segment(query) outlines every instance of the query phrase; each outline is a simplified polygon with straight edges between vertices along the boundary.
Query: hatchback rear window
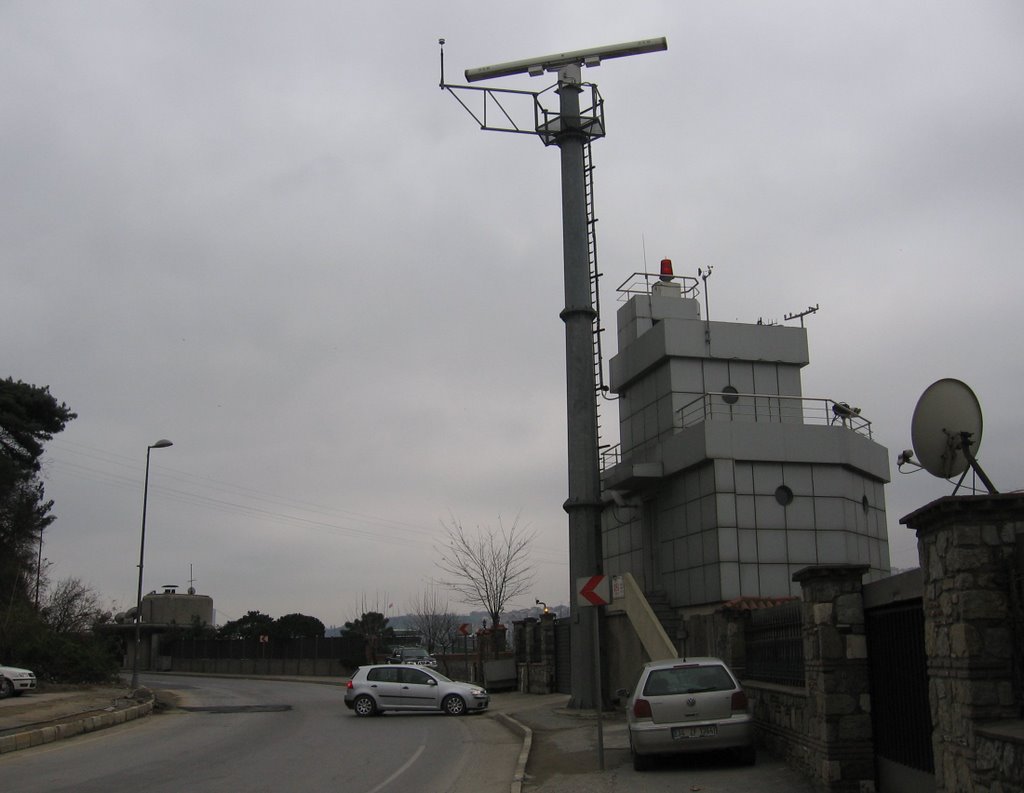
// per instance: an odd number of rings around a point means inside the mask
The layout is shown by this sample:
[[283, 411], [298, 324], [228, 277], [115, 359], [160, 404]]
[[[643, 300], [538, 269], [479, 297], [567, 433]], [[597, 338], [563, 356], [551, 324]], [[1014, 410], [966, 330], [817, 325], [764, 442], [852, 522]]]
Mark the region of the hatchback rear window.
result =
[[399, 682], [398, 668], [390, 667], [374, 667], [367, 671], [367, 680], [379, 682], [391, 682], [395, 683]]
[[727, 670], [721, 665], [679, 667], [664, 669], [651, 670], [643, 688], [643, 696], [658, 696], [732, 690], [736, 685]]

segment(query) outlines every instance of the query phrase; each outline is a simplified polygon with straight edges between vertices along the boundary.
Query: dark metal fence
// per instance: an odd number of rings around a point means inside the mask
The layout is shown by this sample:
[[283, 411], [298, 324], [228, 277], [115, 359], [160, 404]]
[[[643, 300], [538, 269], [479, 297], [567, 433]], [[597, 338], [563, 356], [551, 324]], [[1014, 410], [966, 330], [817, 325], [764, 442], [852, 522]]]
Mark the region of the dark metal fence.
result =
[[793, 601], [776, 606], [751, 611], [745, 637], [746, 655], [745, 677], [754, 680], [792, 686], [805, 686], [805, 676], [801, 601]]
[[924, 637], [924, 616], [921, 598], [865, 611], [870, 680], [872, 724], [876, 755], [928, 773], [934, 773], [934, 765], [927, 665]]
[[1011, 628], [1013, 633], [1015, 646], [1013, 654], [1014, 674], [1014, 683], [1019, 711], [1018, 715], [1024, 719], [1024, 537], [1018, 534], [1015, 552], [1015, 557], [1011, 563], [1009, 579], [1010, 587]]
[[366, 662], [364, 641], [360, 638], [341, 636], [337, 637], [294, 639], [270, 639], [264, 643], [256, 639], [220, 639], [182, 638], [167, 643], [160, 653], [177, 659], [194, 660], [202, 659], [219, 660], [307, 660], [334, 659], [353, 667]]

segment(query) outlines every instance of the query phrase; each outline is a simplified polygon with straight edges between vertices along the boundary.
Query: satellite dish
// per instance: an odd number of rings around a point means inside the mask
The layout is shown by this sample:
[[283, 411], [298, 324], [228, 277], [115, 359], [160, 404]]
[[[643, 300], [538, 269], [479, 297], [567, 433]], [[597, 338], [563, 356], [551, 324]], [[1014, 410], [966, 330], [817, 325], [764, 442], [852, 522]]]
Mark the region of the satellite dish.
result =
[[[947, 479], [964, 473], [971, 464], [972, 459], [980, 446], [982, 431], [982, 414], [980, 405], [973, 391], [961, 380], [946, 378], [937, 381], [928, 387], [918, 400], [912, 417], [911, 435], [914, 451], [922, 467], [935, 476]], [[969, 434], [970, 448], [964, 454], [963, 443], [964, 433]]]

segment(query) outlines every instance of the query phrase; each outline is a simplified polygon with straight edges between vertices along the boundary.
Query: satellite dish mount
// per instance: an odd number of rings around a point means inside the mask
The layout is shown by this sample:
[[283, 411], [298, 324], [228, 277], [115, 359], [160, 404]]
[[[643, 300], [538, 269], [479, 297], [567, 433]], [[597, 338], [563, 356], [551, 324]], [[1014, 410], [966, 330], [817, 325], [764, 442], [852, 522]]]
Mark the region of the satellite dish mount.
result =
[[[959, 490], [969, 470], [973, 470], [991, 494], [998, 494], [997, 490], [978, 462], [974, 451], [980, 447], [983, 423], [981, 407], [972, 390], [960, 380], [947, 378], [935, 382], [926, 389], [918, 401], [913, 415], [911, 433], [914, 452], [920, 460], [920, 466], [935, 476], [945, 479], [960, 475], [953, 494]], [[902, 452], [901, 462], [909, 462], [908, 452]]]

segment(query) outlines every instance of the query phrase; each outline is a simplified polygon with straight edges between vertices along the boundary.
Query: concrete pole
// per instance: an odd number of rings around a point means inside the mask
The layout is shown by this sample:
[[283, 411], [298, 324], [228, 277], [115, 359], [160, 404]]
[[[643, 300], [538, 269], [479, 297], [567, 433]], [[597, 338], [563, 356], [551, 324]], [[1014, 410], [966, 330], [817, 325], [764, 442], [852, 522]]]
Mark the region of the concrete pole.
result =
[[[564, 505], [569, 521], [569, 553], [570, 585], [574, 591], [577, 579], [602, 573], [600, 529], [600, 490], [593, 323], [596, 314], [591, 295], [591, 290], [584, 166], [585, 133], [580, 129], [581, 66], [571, 65], [559, 70], [560, 132], [557, 139], [561, 160], [565, 307], [560, 316], [565, 324], [566, 348], [568, 441], [568, 498]], [[570, 632], [572, 673], [570, 708], [595, 709], [595, 666], [598, 607], [577, 607], [573, 591]]]

